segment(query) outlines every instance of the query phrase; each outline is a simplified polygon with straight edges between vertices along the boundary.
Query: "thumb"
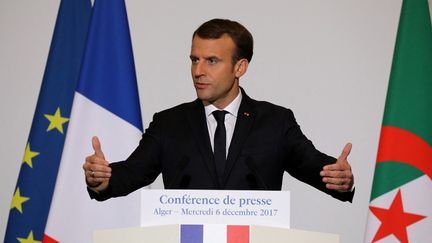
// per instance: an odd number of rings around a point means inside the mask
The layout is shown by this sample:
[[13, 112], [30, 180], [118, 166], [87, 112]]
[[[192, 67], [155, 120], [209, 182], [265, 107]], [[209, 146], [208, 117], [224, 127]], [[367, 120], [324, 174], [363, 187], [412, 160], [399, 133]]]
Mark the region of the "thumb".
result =
[[347, 161], [347, 158], [350, 153], [352, 148], [352, 144], [351, 143], [347, 143], [343, 149], [341, 155], [338, 157], [337, 162], [338, 163], [345, 161]]
[[105, 159], [103, 151], [102, 151], [100, 142], [97, 136], [94, 136], [92, 139], [92, 146], [95, 152], [95, 155], [100, 158]]

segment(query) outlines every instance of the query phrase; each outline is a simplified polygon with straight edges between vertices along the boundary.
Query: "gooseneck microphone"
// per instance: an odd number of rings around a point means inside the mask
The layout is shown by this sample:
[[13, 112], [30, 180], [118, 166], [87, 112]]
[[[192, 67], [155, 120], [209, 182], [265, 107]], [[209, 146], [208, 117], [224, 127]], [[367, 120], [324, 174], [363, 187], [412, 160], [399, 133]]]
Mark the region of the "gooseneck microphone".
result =
[[255, 179], [258, 183], [259, 189], [266, 190], [268, 190], [268, 188], [266, 184], [258, 172], [258, 169], [256, 164], [251, 157], [247, 157], [245, 161], [245, 162], [252, 174], [255, 178]]

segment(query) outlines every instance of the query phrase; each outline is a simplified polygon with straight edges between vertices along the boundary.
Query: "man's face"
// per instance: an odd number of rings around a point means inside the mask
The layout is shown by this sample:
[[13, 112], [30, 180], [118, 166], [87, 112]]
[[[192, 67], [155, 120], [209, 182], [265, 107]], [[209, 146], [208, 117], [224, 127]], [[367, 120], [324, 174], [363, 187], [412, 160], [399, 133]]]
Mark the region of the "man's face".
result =
[[225, 34], [218, 39], [203, 39], [197, 36], [193, 37], [190, 57], [191, 59], [191, 73], [198, 98], [204, 102], [204, 105], [212, 104], [221, 109], [225, 108], [231, 101], [235, 99], [239, 91], [239, 85], [238, 78], [245, 72], [239, 72], [240, 67], [242, 62], [248, 62], [244, 59], [240, 60], [234, 65], [232, 61], [232, 57], [235, 50], [235, 45], [233, 41], [229, 36]]

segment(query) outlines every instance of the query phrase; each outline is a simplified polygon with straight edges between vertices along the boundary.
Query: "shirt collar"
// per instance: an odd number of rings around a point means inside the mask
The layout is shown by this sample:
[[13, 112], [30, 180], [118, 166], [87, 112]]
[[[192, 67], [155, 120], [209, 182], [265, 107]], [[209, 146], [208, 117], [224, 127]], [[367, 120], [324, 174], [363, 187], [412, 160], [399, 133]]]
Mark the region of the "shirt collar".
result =
[[[239, 93], [235, 99], [226, 107], [222, 110], [228, 111], [227, 112], [237, 118], [238, 111], [242, 100], [242, 93], [240, 90]], [[218, 110], [220, 110], [212, 104], [205, 106], [205, 112], [207, 117], [211, 115], [213, 111]]]

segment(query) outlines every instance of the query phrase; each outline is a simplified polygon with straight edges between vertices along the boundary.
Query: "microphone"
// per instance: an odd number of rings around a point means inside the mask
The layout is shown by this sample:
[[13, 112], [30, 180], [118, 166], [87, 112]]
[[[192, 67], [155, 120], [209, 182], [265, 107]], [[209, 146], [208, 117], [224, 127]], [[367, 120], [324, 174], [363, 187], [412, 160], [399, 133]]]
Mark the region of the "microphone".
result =
[[[189, 157], [187, 156], [183, 156], [183, 157], [177, 165], [176, 170], [174, 176], [172, 180], [166, 188], [167, 189], [174, 189], [173, 187], [178, 183], [179, 179], [180, 176], [188, 164], [189, 162]], [[183, 181], [182, 184], [184, 184]]]
[[268, 190], [268, 188], [265, 183], [264, 181], [258, 172], [258, 169], [256, 164], [251, 157], [247, 157], [245, 162], [249, 169], [252, 173], [252, 175], [256, 178], [254, 179], [258, 182], [257, 184], [259, 185], [259, 189]]

